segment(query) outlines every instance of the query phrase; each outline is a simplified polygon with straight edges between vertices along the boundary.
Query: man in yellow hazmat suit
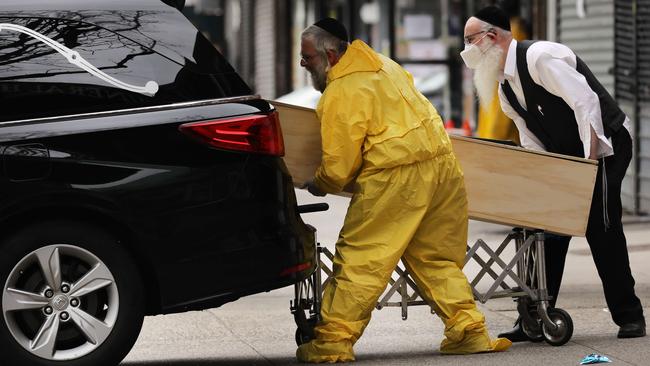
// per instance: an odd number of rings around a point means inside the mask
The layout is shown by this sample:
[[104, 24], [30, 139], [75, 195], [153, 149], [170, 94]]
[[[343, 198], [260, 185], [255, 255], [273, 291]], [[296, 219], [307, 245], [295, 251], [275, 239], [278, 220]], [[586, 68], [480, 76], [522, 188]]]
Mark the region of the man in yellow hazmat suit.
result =
[[297, 356], [300, 361], [313, 362], [354, 361], [353, 347], [368, 323], [373, 309], [399, 259], [403, 258], [422, 295], [445, 323], [445, 337], [440, 348], [442, 353], [460, 354], [506, 350], [511, 344], [507, 339], [490, 339], [483, 315], [476, 307], [468, 281], [462, 271], [466, 247], [468, 218], [464, 178], [439, 115], [425, 97], [415, 89], [411, 75], [390, 59], [375, 52], [360, 40], [350, 43], [344, 26], [332, 18], [325, 18], [304, 31], [301, 40], [301, 65], [310, 72], [315, 87], [323, 93], [316, 111], [321, 122], [322, 162], [313, 179], [305, 187], [314, 195], [339, 192], [354, 180], [354, 192], [336, 248], [333, 280], [325, 287], [321, 312], [322, 322], [315, 327], [315, 339], [298, 347]]

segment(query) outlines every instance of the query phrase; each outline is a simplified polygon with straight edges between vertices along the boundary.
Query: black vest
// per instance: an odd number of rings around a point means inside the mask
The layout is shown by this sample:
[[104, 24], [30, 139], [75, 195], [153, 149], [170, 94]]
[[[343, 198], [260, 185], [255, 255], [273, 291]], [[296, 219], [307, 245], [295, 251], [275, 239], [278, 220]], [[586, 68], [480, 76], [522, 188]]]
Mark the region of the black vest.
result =
[[[513, 109], [525, 120], [527, 128], [542, 142], [547, 151], [557, 153], [579, 157], [584, 157], [583, 145], [578, 131], [578, 127], [574, 112], [563, 99], [550, 93], [532, 80], [529, 71], [526, 56], [527, 50], [535, 41], [523, 41], [517, 43], [516, 56], [517, 68], [525, 99], [527, 111], [520, 105], [508, 81], [504, 81], [502, 89]], [[577, 65], [576, 70], [585, 77], [592, 90], [597, 94], [599, 99], [605, 135], [608, 137], [619, 130], [625, 121], [625, 115], [608, 92], [599, 82], [584, 62], [576, 56]]]

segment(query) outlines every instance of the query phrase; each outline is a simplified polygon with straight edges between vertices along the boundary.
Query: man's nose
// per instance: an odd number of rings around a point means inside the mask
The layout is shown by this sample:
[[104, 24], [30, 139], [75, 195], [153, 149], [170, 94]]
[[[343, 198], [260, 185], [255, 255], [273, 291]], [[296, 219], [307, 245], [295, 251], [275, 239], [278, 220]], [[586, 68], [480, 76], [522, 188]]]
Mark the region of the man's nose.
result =
[[306, 67], [307, 65], [306, 61], [303, 59], [301, 59], [300, 62], [300, 66], [302, 67]]

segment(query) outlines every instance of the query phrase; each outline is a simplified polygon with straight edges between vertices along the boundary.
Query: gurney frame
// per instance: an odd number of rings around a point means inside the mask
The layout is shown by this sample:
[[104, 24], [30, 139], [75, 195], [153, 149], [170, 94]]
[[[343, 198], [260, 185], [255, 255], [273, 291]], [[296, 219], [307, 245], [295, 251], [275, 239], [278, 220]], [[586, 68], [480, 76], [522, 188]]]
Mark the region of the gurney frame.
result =
[[[468, 246], [464, 264], [474, 260], [481, 268], [470, 282], [475, 300], [485, 303], [490, 299], [509, 297], [516, 299], [522, 329], [531, 342], [545, 341], [554, 346], [560, 346], [570, 341], [573, 331], [573, 324], [570, 315], [562, 309], [550, 307], [545, 272], [544, 242], [545, 234], [543, 230], [530, 230], [516, 228], [510, 231], [494, 251], [483, 239], [478, 239], [472, 246]], [[322, 290], [333, 277], [332, 265], [328, 266], [324, 259], [332, 263], [335, 256], [327, 249], [316, 242], [315, 261], [317, 268], [309, 278], [295, 285], [295, 298], [291, 303], [291, 311], [294, 315], [298, 328], [296, 332], [296, 343], [301, 344], [313, 339], [313, 328], [320, 320], [320, 309]], [[380, 310], [385, 307], [400, 307], [403, 321], [408, 319], [408, 306], [429, 305], [434, 313], [434, 307], [421, 296], [419, 289], [401, 261], [391, 276], [387, 289], [376, 304], [376, 308]], [[499, 257], [513, 241], [515, 245], [515, 254], [507, 263]], [[479, 283], [487, 274], [494, 281], [484, 294], [477, 289]], [[506, 283], [507, 278], [515, 282], [516, 286], [512, 287]], [[488, 255], [487, 260], [480, 256], [479, 249]], [[494, 265], [500, 266], [498, 270], [493, 269]]]

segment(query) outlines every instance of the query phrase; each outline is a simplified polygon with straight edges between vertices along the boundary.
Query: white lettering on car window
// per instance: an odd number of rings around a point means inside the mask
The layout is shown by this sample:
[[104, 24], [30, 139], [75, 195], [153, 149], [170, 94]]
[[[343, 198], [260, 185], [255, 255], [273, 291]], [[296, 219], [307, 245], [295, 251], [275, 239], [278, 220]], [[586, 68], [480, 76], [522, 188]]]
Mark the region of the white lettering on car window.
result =
[[7, 30], [26, 34], [42, 42], [62, 55], [72, 64], [84, 70], [98, 78], [116, 87], [145, 95], [152, 97], [157, 93], [159, 86], [157, 82], [153, 81], [148, 81], [144, 87], [134, 85], [123, 82], [110, 76], [91, 64], [86, 60], [77, 52], [72, 50], [58, 42], [40, 33], [26, 27], [14, 24], [6, 23], [0, 23], [0, 32]]

